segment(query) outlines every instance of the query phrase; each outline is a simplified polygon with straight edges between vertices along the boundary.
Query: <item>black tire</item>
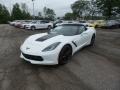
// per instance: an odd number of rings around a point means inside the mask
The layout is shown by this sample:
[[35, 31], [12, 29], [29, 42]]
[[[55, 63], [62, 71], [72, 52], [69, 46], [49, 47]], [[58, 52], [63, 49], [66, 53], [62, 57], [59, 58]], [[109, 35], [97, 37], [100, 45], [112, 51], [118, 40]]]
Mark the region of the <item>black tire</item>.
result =
[[116, 26], [115, 24], [115, 29], [118, 29], [119, 27], [118, 23]]
[[119, 23], [119, 27], [120, 29], [120, 25]]
[[26, 26], [25, 24], [23, 28], [24, 28], [25, 30]]
[[95, 28], [98, 28], [98, 25], [95, 25]]
[[53, 27], [49, 25], [48, 28], [48, 30], [51, 30], [52, 28]]
[[36, 29], [34, 25], [33, 27], [32, 25], [31, 30], [35, 30]]
[[72, 56], [72, 47], [69, 45], [65, 45], [62, 49], [59, 55], [58, 63], [59, 65], [63, 65], [67, 63], [68, 63], [68, 62]]
[[90, 46], [94, 46], [95, 39], [95, 35], [94, 33], [91, 39]]

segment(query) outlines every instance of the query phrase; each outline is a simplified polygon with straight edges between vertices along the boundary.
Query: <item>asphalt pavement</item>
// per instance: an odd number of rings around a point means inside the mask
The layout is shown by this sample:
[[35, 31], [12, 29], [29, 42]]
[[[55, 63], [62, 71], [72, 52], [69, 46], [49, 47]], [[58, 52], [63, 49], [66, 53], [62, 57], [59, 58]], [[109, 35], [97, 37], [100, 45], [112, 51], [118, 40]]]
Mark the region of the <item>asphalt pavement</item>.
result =
[[28, 36], [33, 35], [31, 34], [42, 33], [47, 32], [47, 30], [38, 30], [34, 31], [15, 28], [6, 24], [2, 24], [4, 25], [0, 25], [0, 90], [120, 90], [120, 29], [113, 30], [109, 30], [109, 29], [105, 30], [97, 29], [97, 35], [95, 45], [92, 47], [86, 47], [77, 52], [73, 57], [68, 64], [61, 66], [53, 66], [33, 65], [23, 60], [24, 59], [20, 59], [20, 46]]

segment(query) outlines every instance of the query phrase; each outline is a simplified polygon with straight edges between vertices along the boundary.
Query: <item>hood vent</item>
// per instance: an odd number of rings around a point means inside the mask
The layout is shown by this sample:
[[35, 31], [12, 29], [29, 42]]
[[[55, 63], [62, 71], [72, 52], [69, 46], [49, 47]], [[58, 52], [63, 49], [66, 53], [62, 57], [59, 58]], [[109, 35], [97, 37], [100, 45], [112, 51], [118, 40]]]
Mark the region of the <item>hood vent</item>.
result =
[[41, 41], [41, 42], [51, 38], [57, 36], [57, 34], [49, 34], [47, 35], [46, 35], [37, 39], [36, 41]]

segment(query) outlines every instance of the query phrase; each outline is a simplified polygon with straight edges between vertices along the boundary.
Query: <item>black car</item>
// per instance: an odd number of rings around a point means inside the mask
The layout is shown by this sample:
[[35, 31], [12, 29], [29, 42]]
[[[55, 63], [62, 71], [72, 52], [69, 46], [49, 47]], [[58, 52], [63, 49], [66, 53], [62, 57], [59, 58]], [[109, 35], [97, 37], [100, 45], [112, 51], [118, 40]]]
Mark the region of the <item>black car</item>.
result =
[[104, 25], [103, 28], [108, 29], [115, 29], [120, 28], [120, 21], [116, 20], [110, 20], [106, 21], [105, 27]]

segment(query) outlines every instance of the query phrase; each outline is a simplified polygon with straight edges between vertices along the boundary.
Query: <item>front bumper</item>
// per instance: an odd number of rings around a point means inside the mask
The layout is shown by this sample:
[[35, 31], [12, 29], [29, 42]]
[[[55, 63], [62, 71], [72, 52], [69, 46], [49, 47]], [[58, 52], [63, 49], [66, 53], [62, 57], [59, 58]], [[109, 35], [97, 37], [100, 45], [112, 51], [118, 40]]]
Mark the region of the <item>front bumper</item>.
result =
[[[47, 54], [47, 53], [43, 54], [42, 53], [39, 55], [38, 54], [35, 55], [35, 54], [30, 54], [30, 53], [23, 52], [21, 53], [20, 57], [25, 60], [31, 63], [31, 64], [40, 64], [40, 65], [55, 65], [58, 64], [58, 54], [57, 53], [49, 53]], [[37, 56], [42, 58], [42, 60], [41, 59], [40, 60], [32, 60], [33, 59], [27, 58], [25, 56], [24, 54], [30, 55], [30, 56]], [[23, 54], [23, 53], [25, 53]]]

